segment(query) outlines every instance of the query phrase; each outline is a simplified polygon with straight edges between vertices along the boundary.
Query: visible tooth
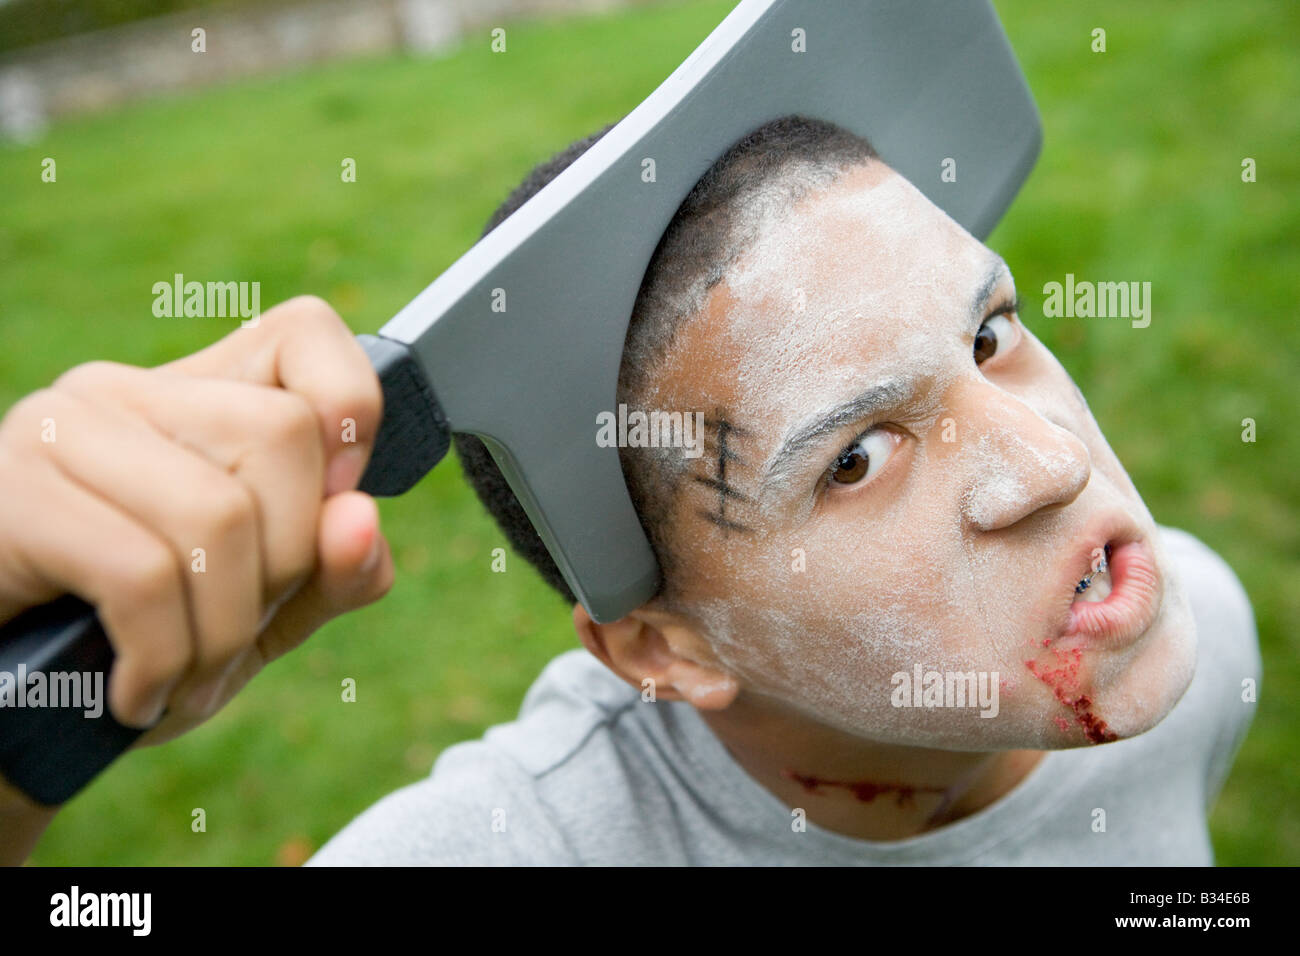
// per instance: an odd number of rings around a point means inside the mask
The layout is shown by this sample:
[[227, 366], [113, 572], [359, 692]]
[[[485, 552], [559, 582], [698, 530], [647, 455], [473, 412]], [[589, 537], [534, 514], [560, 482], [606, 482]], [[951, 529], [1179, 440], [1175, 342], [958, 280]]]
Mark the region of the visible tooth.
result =
[[1108, 572], [1109, 568], [1107, 559], [1110, 551], [1110, 545], [1106, 545], [1103, 553], [1097, 560], [1097, 565], [1095, 569], [1081, 579], [1075, 588], [1075, 600], [1082, 600], [1095, 603], [1104, 600], [1111, 590], [1111, 583]]
[[1075, 601], [1083, 601], [1091, 603], [1098, 603], [1104, 601], [1111, 592], [1112, 588], [1112, 581], [1108, 572], [1100, 570], [1082, 580], [1076, 590]]

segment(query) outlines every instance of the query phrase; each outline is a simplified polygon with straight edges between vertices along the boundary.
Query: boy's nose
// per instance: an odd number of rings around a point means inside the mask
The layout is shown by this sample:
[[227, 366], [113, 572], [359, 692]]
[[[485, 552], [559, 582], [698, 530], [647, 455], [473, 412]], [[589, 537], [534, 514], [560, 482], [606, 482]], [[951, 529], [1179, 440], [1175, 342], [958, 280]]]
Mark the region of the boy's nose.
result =
[[961, 398], [968, 424], [958, 453], [964, 477], [962, 508], [965, 519], [978, 530], [991, 531], [1007, 527], [1046, 507], [1071, 503], [1088, 483], [1092, 465], [1086, 445], [1073, 433], [1047, 419], [1023, 399], [984, 380], [966, 387]]

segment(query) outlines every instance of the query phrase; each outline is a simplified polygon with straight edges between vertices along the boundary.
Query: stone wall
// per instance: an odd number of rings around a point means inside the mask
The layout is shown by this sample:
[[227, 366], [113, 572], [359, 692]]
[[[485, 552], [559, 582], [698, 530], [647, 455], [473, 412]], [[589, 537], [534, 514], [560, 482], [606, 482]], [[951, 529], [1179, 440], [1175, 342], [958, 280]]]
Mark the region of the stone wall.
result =
[[466, 34], [483, 30], [483, 42], [488, 44], [492, 27], [523, 18], [560, 13], [597, 11], [648, 0], [313, 0], [180, 13], [22, 49], [0, 57], [0, 137], [25, 142], [38, 138], [50, 120], [63, 116], [99, 110], [160, 92], [188, 89], [313, 62], [404, 49], [435, 56], [456, 46]]

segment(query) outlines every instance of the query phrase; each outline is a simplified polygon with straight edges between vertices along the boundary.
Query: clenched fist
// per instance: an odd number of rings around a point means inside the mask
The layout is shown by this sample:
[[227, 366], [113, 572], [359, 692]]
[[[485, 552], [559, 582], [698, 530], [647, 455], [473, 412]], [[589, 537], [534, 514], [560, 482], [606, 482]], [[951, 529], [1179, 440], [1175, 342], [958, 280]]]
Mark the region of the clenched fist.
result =
[[94, 604], [117, 657], [109, 681], [108, 705], [119, 722], [136, 727], [155, 725], [138, 742], [151, 745], [173, 738], [212, 716], [269, 661], [289, 651], [332, 617], [377, 600], [392, 584], [392, 561], [373, 500], [356, 490], [383, 412], [380, 385], [363, 350], [333, 310], [317, 297], [299, 297], [265, 312], [257, 325], [239, 329], [197, 354], [151, 370], [98, 361], [73, 368], [48, 387], [23, 398], [0, 420], [0, 622], [69, 591]]

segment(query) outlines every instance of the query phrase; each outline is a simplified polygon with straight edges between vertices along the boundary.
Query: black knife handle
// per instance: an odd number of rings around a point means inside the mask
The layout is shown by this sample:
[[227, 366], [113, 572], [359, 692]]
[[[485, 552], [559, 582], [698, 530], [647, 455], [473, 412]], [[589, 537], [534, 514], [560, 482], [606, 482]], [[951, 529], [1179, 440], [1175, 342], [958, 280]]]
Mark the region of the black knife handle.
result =
[[[0, 627], [0, 776], [41, 805], [53, 806], [66, 802], [123, 752], [145, 731], [120, 724], [107, 707], [108, 677], [114, 657], [111, 644], [92, 606], [70, 594], [43, 605], [28, 609]], [[384, 396], [384, 413], [369, 463], [358, 487], [375, 496], [392, 496], [408, 490], [447, 454], [451, 434], [446, 419], [420, 366], [405, 345], [375, 336], [358, 336], [379, 377]], [[99, 714], [89, 717], [85, 706], [46, 706], [53, 700], [49, 690], [56, 675], [75, 675], [83, 691], [87, 680], [97, 697]], [[26, 689], [39, 672], [47, 689], [42, 706], [31, 706]], [[70, 686], [64, 678], [58, 677], [62, 689]]]
[[421, 367], [408, 347], [395, 341], [372, 335], [359, 335], [358, 341], [366, 351], [381, 383], [384, 403], [383, 417], [366, 470], [359, 484], [359, 489], [375, 496], [395, 496], [409, 490], [447, 454], [451, 440], [451, 431], [444, 413]]
[[[65, 595], [49, 603], [26, 610], [0, 627], [0, 738], [0, 776], [41, 805], [52, 806], [65, 802], [134, 742], [144, 731], [120, 724], [107, 708], [108, 675], [113, 659], [112, 649], [92, 606], [72, 595]], [[52, 706], [52, 675], [76, 674], [78, 706]], [[30, 674], [42, 673], [45, 684], [44, 706], [34, 706], [27, 700]], [[88, 715], [85, 681], [98, 704], [98, 715]]]

